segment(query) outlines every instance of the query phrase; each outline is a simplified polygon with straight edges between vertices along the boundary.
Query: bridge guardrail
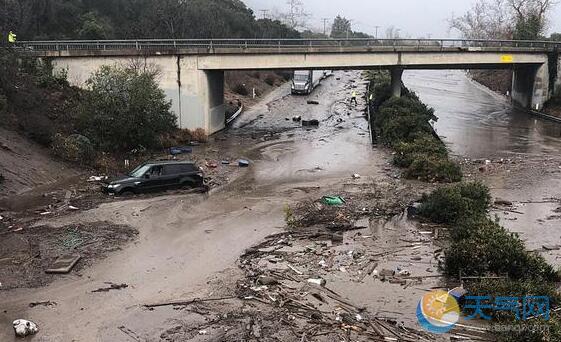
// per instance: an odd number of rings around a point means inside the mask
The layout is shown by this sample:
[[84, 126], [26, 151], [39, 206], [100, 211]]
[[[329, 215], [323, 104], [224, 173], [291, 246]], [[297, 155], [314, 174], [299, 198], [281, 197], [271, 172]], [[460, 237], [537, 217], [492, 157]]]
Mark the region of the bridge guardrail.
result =
[[147, 39], [131, 40], [71, 40], [49, 41], [21, 41], [17, 43], [18, 47], [36, 51], [109, 50], [121, 50], [126, 49], [141, 50], [205, 49], [210, 52], [215, 49], [262, 49], [317, 48], [334, 47], [395, 48], [415, 48], [419, 49], [432, 48], [438, 49], [461, 48], [469, 49], [486, 48], [520, 48], [554, 50], [561, 50], [561, 42], [545, 41], [511, 40], [476, 40], [454, 39], [372, 39], [353, 38], [349, 39], [157, 39], [151, 40]]

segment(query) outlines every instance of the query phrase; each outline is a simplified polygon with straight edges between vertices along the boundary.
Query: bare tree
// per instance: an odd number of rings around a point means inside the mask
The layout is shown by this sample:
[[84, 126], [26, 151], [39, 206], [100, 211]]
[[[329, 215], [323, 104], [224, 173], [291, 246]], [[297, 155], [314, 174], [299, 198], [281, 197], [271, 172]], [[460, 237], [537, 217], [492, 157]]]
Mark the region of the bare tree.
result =
[[288, 12], [284, 13], [283, 16], [287, 25], [292, 29], [307, 28], [307, 21], [309, 14], [305, 12], [303, 2], [302, 0], [287, 0], [287, 4], [289, 8]]
[[400, 37], [400, 32], [401, 30], [393, 26], [391, 26], [386, 29], [386, 38], [389, 39], [399, 39]]
[[469, 11], [460, 17], [453, 17], [450, 21], [450, 28], [457, 30], [466, 38], [471, 39], [535, 39], [544, 32], [547, 25], [547, 17], [556, 2], [555, 0], [477, 0]]
[[556, 4], [558, 2], [554, 0], [508, 0], [509, 4], [513, 11], [513, 18], [516, 24], [515, 34], [515, 38], [520, 39], [535, 39], [542, 35], [546, 30], [548, 23], [548, 19], [547, 15]]
[[511, 23], [508, 5], [505, 0], [477, 0], [469, 11], [460, 17], [454, 17], [449, 21], [451, 29], [458, 30], [466, 39], [510, 39], [512, 36], [513, 28]]

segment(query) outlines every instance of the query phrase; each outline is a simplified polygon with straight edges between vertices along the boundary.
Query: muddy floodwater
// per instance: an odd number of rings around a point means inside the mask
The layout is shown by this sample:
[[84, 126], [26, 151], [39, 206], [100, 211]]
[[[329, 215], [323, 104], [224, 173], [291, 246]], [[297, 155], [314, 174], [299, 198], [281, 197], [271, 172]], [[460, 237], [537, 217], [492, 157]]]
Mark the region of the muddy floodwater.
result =
[[453, 70], [432, 71], [405, 71], [404, 76], [404, 82], [406, 86], [418, 93], [422, 101], [435, 109], [436, 114], [439, 120], [434, 124], [438, 134], [444, 138], [453, 153], [470, 158], [484, 158], [488, 159], [498, 156], [504, 157], [510, 154], [518, 154], [531, 156], [553, 154], [558, 155], [561, 151], [561, 124], [534, 117], [523, 111], [514, 109], [506, 97], [493, 93], [469, 79], [463, 71]]
[[513, 108], [507, 98], [492, 92], [469, 79], [463, 71], [407, 71], [404, 75], [405, 85], [416, 92], [424, 103], [434, 108], [439, 119], [435, 126], [438, 133], [445, 141], [451, 151], [461, 159], [468, 158], [494, 161], [485, 172], [474, 175], [474, 178], [482, 177], [492, 190], [493, 196], [513, 202], [513, 207], [506, 210], [497, 207], [493, 213], [498, 215], [505, 226], [511, 230], [519, 233], [530, 249], [542, 251], [545, 257], [556, 266], [560, 265], [561, 254], [558, 250], [548, 251], [544, 249], [556, 248], [561, 242], [561, 218], [560, 214], [561, 182], [561, 124], [537, 118], [523, 111]]

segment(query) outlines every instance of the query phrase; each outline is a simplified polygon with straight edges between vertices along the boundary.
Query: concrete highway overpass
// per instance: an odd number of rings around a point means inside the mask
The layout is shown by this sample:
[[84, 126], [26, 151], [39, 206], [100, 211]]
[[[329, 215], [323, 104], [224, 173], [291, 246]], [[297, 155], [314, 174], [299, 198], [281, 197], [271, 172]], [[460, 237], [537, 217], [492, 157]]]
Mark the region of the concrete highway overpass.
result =
[[511, 96], [516, 105], [541, 111], [545, 102], [553, 96], [561, 96], [561, 43], [528, 41], [450, 40], [416, 40], [407, 39], [385, 40], [376, 39], [310, 40], [286, 39], [218, 39], [214, 40], [129, 40], [97, 41], [39, 41], [19, 42], [18, 47], [53, 64], [55, 72], [65, 69], [72, 85], [83, 86], [92, 73], [104, 65], [127, 65], [140, 63], [158, 68], [160, 72], [159, 84], [172, 102], [172, 108], [178, 117], [178, 125], [182, 128], [203, 128], [211, 134], [225, 127], [224, 84], [224, 70], [305, 69], [354, 69], [358, 70], [377, 69], [391, 69], [394, 96], [400, 96], [402, 71], [409, 69], [512, 69], [514, 76]]

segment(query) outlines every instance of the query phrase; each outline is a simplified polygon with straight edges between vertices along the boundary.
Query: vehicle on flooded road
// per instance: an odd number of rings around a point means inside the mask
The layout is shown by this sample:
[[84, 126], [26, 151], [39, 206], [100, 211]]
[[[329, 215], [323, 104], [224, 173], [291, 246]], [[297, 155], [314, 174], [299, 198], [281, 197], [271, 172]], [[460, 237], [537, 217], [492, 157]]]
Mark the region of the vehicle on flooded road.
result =
[[202, 169], [193, 162], [187, 161], [156, 161], [143, 163], [127, 175], [113, 180], [107, 183], [103, 184], [102, 189], [106, 193], [119, 196], [128, 196], [143, 193], [185, 188], [187, 189], [196, 188], [204, 188], [205, 183], [204, 176]]
[[292, 94], [302, 94], [307, 95], [311, 94], [314, 89], [318, 86], [323, 78], [327, 75], [324, 70], [294, 70], [291, 91]]

